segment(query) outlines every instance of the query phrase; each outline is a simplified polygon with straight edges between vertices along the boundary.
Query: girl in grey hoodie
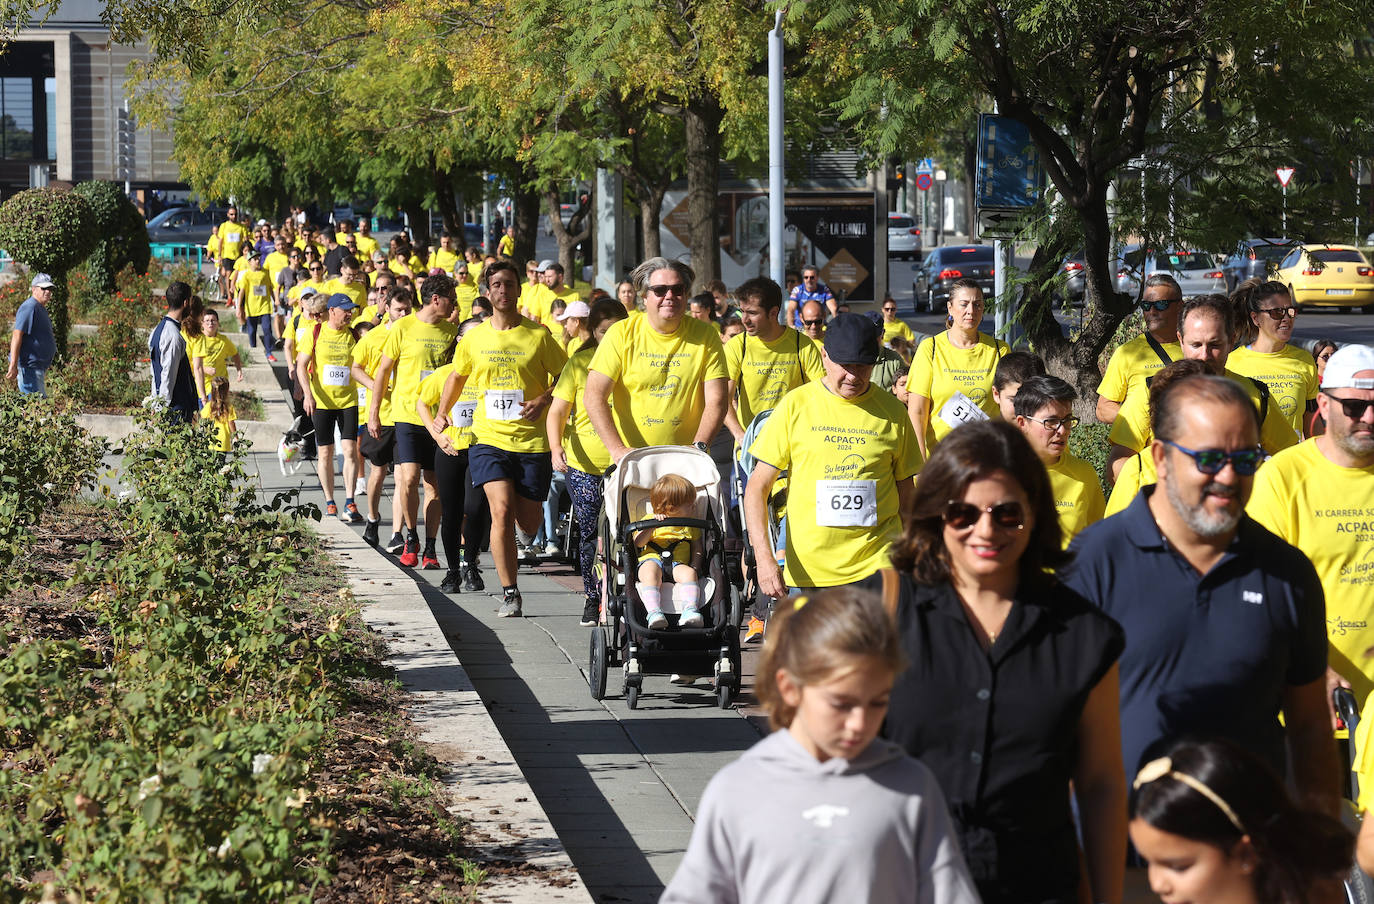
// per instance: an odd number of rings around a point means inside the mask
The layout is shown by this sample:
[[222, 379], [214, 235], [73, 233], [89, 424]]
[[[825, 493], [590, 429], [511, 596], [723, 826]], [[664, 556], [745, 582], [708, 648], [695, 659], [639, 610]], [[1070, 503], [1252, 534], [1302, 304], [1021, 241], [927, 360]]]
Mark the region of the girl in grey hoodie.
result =
[[931, 772], [897, 746], [876, 738], [887, 710], [889, 692], [902, 663], [894, 624], [876, 594], [848, 588], [837, 588], [791, 601], [770, 624], [756, 688], [776, 730], [715, 776], [706, 789], [686, 856], [661, 899], [662, 904], [802, 904], [847, 901], [937, 904], [977, 904], [979, 898], [963, 862], [942, 795]]

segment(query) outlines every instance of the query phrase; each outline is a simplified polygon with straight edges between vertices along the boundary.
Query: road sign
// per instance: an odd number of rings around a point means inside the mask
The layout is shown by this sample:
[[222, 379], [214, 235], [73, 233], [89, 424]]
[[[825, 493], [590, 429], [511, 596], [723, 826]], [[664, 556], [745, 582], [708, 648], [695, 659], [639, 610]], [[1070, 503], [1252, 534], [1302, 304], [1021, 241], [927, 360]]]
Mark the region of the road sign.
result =
[[934, 162], [932, 158], [925, 158], [916, 165], [915, 172], [918, 174], [925, 173], [929, 174], [934, 172], [935, 168]]
[[1009, 117], [992, 114], [980, 114], [976, 184], [977, 191], [976, 204], [977, 208], [1019, 208], [1032, 206], [1039, 198], [1042, 179], [1042, 169], [1038, 152], [1025, 125]]
[[923, 191], [931, 189], [933, 179], [931, 172], [918, 172], [915, 179], [915, 184], [918, 189]]
[[981, 207], [977, 210], [979, 235], [986, 238], [1014, 238], [1017, 234], [1017, 225], [1023, 212], [1023, 208], [989, 208]]
[[1286, 188], [1295, 172], [1295, 169], [1291, 167], [1279, 167], [1274, 171], [1282, 187]]

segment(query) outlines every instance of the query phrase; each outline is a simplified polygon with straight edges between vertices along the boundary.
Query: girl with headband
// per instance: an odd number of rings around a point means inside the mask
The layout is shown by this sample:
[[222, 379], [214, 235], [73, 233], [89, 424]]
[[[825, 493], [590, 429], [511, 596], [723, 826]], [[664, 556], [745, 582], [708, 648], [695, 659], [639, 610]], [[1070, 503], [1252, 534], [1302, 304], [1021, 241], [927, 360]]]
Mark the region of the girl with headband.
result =
[[1176, 743], [1165, 756], [1145, 764], [1135, 780], [1129, 833], [1138, 852], [1148, 861], [1150, 887], [1162, 900], [1206, 904], [1295, 904], [1324, 899], [1313, 890], [1326, 882], [1335, 891], [1353, 863], [1353, 836], [1336, 818], [1296, 806], [1268, 765], [1242, 749], [1223, 741]]

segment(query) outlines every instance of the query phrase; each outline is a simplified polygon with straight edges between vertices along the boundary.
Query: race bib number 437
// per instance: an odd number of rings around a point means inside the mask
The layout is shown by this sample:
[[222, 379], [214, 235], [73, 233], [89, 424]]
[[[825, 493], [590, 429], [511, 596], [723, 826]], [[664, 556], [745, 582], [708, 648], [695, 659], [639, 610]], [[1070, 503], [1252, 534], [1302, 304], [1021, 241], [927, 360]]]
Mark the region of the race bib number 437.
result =
[[505, 421], [518, 420], [522, 417], [523, 390], [487, 390], [485, 394], [486, 416], [488, 420]]
[[876, 480], [819, 480], [817, 484], [817, 522], [820, 526], [833, 527], [876, 527], [878, 522], [876, 487]]

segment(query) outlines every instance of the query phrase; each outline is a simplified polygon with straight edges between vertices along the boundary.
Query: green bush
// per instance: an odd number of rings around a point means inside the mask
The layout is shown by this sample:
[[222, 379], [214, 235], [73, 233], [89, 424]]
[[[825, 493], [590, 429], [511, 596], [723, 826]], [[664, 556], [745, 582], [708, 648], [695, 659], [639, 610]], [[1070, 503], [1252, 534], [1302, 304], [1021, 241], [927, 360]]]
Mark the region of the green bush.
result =
[[108, 295], [116, 290], [116, 275], [129, 266], [138, 274], [147, 273], [151, 252], [146, 225], [142, 216], [117, 183], [106, 181], [88, 181], [77, 185], [73, 191], [86, 199], [93, 215], [97, 239], [85, 262], [85, 270], [93, 290]]
[[133, 311], [110, 309], [105, 320], [97, 326], [96, 335], [72, 346], [67, 366], [50, 377], [48, 391], [54, 398], [81, 408], [124, 409], [135, 407], [148, 395], [150, 385], [146, 380], [135, 377], [134, 372], [147, 356], [147, 348], [137, 330]]
[[13, 258], [34, 270], [49, 273], [56, 283], [47, 307], [53, 324], [59, 360], [65, 357], [67, 348], [68, 318], [67, 272], [87, 256], [97, 240], [95, 218], [88, 201], [74, 191], [51, 188], [38, 188], [19, 192], [0, 205], [0, 247], [8, 251]]

